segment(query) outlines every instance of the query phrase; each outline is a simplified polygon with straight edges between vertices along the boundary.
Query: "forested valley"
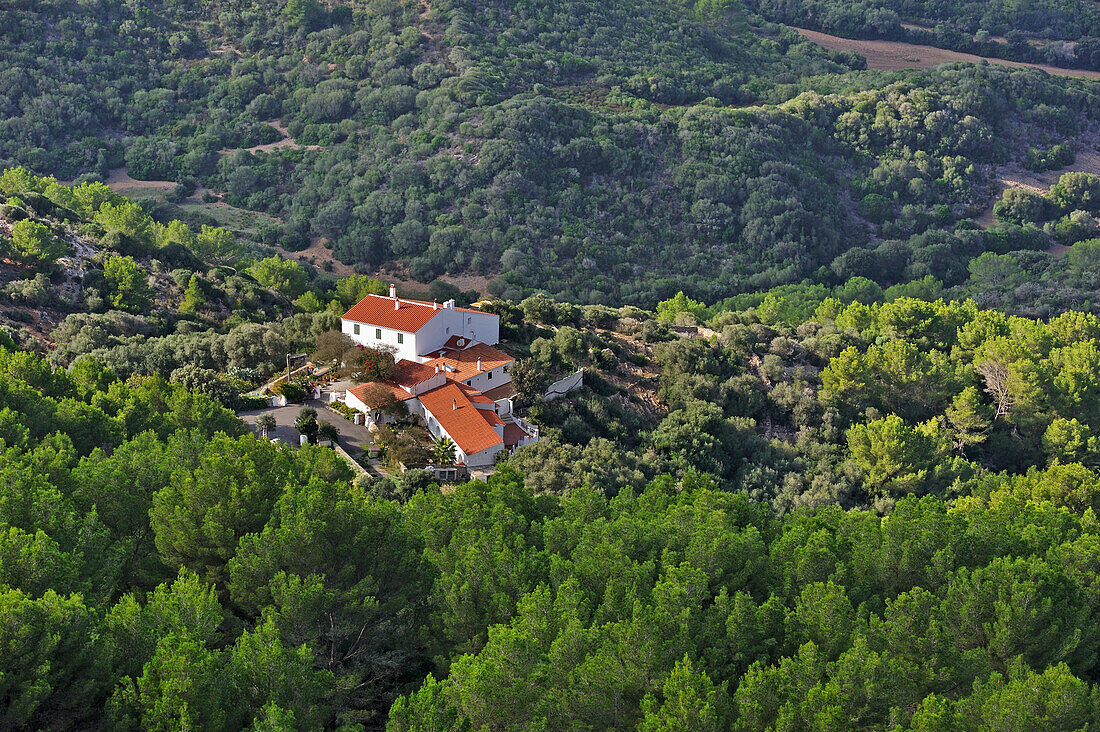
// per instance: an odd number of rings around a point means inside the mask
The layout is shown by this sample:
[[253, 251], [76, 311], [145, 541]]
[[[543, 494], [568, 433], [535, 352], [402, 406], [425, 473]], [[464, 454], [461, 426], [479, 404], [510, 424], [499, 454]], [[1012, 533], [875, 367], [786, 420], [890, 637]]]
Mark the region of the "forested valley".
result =
[[[1098, 83], [983, 63], [904, 71], [868, 71], [861, 56], [817, 48], [786, 24], [854, 37], [903, 39], [1018, 61], [1097, 69], [1097, 5], [1054, 0], [1026, 3], [794, 0], [486, 2], [478, 0], [15, 0], [0, 10], [0, 729], [27, 730], [848, 730], [1100, 730], [1100, 169]], [[518, 407], [540, 430], [540, 439], [499, 462], [491, 478], [441, 486], [423, 469], [382, 477], [361, 474], [332, 448], [274, 442], [239, 417], [297, 352], [325, 362], [342, 314], [396, 280], [403, 296], [471, 304], [498, 315]], [[547, 384], [580, 370], [584, 388], [548, 401]]]
[[[359, 477], [328, 447], [289, 449], [254, 435], [234, 414], [290, 350], [312, 350], [347, 306], [383, 284], [362, 276], [339, 278], [264, 253], [222, 230], [160, 223], [98, 182], [69, 187], [14, 168], [0, 175], [0, 237], [8, 266], [22, 273], [3, 290], [6, 334], [0, 348], [0, 713], [3, 727], [19, 729], [644, 729], [959, 729], [1092, 728], [1100, 717], [1097, 617], [1100, 564], [1100, 318], [1051, 298], [1041, 319], [1012, 304], [1013, 254], [974, 259], [964, 284], [947, 290], [934, 277], [885, 289], [861, 276], [837, 286], [787, 286], [706, 304], [679, 293], [650, 309], [567, 303], [542, 295], [483, 306], [500, 315], [503, 342], [514, 355], [517, 394], [544, 436], [500, 465], [492, 478], [441, 488], [417, 470], [393, 480]], [[1045, 264], [1048, 277], [1092, 299], [1097, 240]], [[553, 403], [540, 398], [547, 380], [579, 368], [585, 371], [585, 388]], [[1003, 310], [984, 308], [967, 295], [990, 293], [999, 281]], [[26, 300], [37, 281], [52, 300]]]
[[[38, 0], [14, 5], [0, 31], [0, 166], [18, 165], [65, 180], [102, 181], [122, 165], [132, 178], [176, 184], [158, 207], [197, 228], [226, 204], [264, 217], [247, 235], [286, 252], [317, 245], [369, 276], [383, 269], [426, 283], [443, 274], [484, 278], [492, 295], [515, 301], [540, 291], [577, 303], [652, 306], [681, 290], [705, 302], [806, 280], [835, 287], [855, 272], [886, 286], [932, 274], [948, 285], [958, 285], [969, 260], [984, 252], [1035, 251], [1096, 236], [1096, 201], [1067, 200], [1036, 218], [976, 222], [998, 196], [998, 169], [1012, 162], [1059, 170], [1096, 142], [1096, 84], [1022, 69], [962, 65], [906, 72], [861, 71], [862, 57], [824, 51], [775, 21], [798, 22], [802, 11], [749, 2], [570, 2], [499, 6], [468, 0], [320, 3], [315, 0], [221, 0], [217, 2]], [[1060, 25], [1090, 34], [1092, 4], [1063, 3], [1080, 9], [1058, 16]], [[912, 264], [852, 270], [884, 246]], [[936, 10], [904, 9], [916, 19]], [[956, 12], [976, 12], [974, 3], [960, 3]]]

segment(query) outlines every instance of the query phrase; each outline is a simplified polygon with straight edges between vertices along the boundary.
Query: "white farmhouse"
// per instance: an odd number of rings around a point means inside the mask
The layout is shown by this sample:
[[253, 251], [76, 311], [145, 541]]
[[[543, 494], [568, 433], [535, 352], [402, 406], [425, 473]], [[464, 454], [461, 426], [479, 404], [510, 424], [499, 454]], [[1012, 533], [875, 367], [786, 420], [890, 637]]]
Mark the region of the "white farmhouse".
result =
[[360, 345], [370, 347], [388, 347], [394, 349], [395, 358], [421, 362], [428, 360], [428, 354], [443, 348], [452, 337], [492, 345], [499, 343], [499, 316], [477, 310], [456, 307], [454, 300], [438, 303], [397, 298], [395, 286], [390, 285], [390, 296], [368, 295], [350, 309], [342, 318], [342, 331]]
[[432, 436], [449, 438], [456, 445], [456, 462], [475, 469], [493, 465], [497, 454], [538, 440], [538, 428], [512, 414], [510, 367], [515, 360], [492, 345], [499, 342], [499, 316], [477, 310], [456, 307], [453, 300], [441, 304], [398, 298], [392, 284], [389, 297], [368, 295], [343, 315], [342, 330], [362, 347], [387, 347], [394, 351], [397, 366], [394, 377], [383, 383], [366, 383], [348, 389], [344, 402], [367, 415], [367, 424], [392, 423], [393, 417], [380, 408], [391, 398], [404, 403], [410, 413], [421, 417]]

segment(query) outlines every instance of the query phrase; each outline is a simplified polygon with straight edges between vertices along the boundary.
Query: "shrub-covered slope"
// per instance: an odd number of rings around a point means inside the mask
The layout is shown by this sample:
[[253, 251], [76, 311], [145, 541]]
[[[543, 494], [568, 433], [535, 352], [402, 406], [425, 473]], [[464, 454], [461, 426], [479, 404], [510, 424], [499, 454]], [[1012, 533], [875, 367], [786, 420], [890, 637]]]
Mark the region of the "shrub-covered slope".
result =
[[[807, 278], [830, 281], [829, 264], [846, 250], [948, 230], [988, 204], [989, 165], [1075, 137], [1098, 109], [1095, 86], [1018, 70], [971, 68], [892, 75], [858, 71], [860, 59], [827, 53], [734, 4], [600, 3], [360, 2], [323, 5], [309, 1], [224, 2], [198, 7], [162, 1], [139, 6], [104, 0], [95, 4], [26, 3], [11, 11], [2, 58], [9, 83], [0, 94], [0, 159], [68, 177], [126, 166], [132, 177], [200, 183], [236, 206], [263, 211], [277, 219], [260, 236], [293, 251], [321, 238], [338, 258], [373, 272], [383, 266], [425, 281], [443, 272], [490, 277], [492, 292], [517, 299], [538, 288], [575, 301], [652, 304], [682, 289], [709, 300]], [[958, 268], [976, 253], [965, 249], [939, 259]], [[106, 37], [117, 24], [126, 31], [116, 44]], [[280, 119], [292, 140], [270, 148], [281, 136]]]

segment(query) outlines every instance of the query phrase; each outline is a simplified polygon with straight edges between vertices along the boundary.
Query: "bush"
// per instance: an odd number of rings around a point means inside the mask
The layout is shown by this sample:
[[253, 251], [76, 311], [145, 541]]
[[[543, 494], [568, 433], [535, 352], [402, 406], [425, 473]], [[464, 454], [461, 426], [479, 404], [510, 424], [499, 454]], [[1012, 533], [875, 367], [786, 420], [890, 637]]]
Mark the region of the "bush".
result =
[[303, 401], [306, 395], [306, 388], [292, 382], [279, 384], [273, 387], [272, 392], [285, 396], [288, 402], [299, 402]]
[[10, 247], [11, 256], [19, 262], [30, 265], [49, 264], [65, 253], [67, 248], [64, 244], [55, 238], [52, 231], [44, 225], [37, 222], [26, 219], [17, 222], [12, 229], [12, 237]]
[[35, 306], [45, 306], [53, 300], [52, 288], [51, 290], [49, 279], [46, 275], [39, 273], [33, 279], [19, 280], [10, 283], [3, 288], [3, 294], [13, 300]]
[[0, 218], [6, 219], [7, 221], [16, 222], [26, 219], [28, 215], [25, 209], [11, 204], [0, 205]]
[[1068, 143], [1054, 145], [1044, 150], [1032, 146], [1027, 151], [1023, 165], [1026, 169], [1037, 172], [1042, 172], [1050, 170], [1056, 170], [1072, 164], [1076, 158], [1076, 154], [1073, 145]]
[[342, 402], [334, 402], [329, 405], [331, 410], [340, 414], [349, 420], [353, 420], [358, 411]]
[[1047, 200], [1039, 194], [1029, 190], [1020, 188], [1011, 188], [1004, 191], [1000, 200], [996, 202], [993, 208], [993, 212], [997, 219], [1003, 222], [1017, 224], [1036, 223], [1045, 221], [1049, 216], [1051, 206]]
[[262, 409], [270, 405], [266, 397], [244, 394], [240, 394], [235, 401], [234, 408], [239, 411], [245, 411]]

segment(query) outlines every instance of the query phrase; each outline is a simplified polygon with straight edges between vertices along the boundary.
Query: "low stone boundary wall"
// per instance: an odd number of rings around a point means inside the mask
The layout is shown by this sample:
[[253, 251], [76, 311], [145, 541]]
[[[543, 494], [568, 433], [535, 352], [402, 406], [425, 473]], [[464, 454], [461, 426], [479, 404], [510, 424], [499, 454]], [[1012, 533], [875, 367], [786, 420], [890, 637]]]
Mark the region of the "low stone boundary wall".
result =
[[368, 470], [351, 457], [351, 455], [341, 446], [337, 443], [333, 443], [332, 446], [335, 451], [349, 463], [353, 470], [360, 474], [370, 474]]
[[555, 382], [548, 387], [544, 396], [545, 401], [551, 401], [566, 395], [568, 393], [579, 388], [583, 385], [583, 369], [578, 371]]

